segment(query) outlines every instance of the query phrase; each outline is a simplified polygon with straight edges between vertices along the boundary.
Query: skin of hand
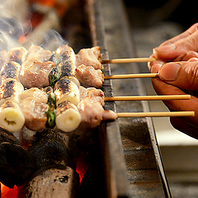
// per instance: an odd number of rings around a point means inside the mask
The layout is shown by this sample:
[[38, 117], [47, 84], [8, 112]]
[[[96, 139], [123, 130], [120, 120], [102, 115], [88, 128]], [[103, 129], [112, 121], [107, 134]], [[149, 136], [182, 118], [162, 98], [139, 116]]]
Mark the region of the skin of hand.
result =
[[168, 108], [172, 111], [195, 111], [195, 117], [172, 117], [171, 120], [172, 125], [177, 129], [197, 139], [198, 139], [198, 52], [198, 23], [195, 24], [183, 33], [163, 43], [158, 47], [153, 50], [153, 54], [150, 56], [156, 58], [156, 61], [148, 64], [148, 66], [151, 72], [157, 72], [159, 77], [152, 79], [153, 86], [158, 94], [162, 95], [175, 94], [173, 95], [188, 94], [192, 95], [190, 100], [169, 100], [164, 102]]

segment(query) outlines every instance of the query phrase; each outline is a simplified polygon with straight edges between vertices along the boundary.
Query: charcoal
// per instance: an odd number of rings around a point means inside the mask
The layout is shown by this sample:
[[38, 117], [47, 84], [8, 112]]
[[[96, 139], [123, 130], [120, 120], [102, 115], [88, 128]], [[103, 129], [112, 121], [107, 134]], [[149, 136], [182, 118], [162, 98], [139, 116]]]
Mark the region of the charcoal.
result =
[[37, 133], [33, 141], [31, 146], [29, 147], [29, 151], [35, 163], [35, 167], [36, 171], [40, 170], [41, 169], [48, 169], [53, 167], [56, 168], [64, 169], [67, 165], [68, 157], [67, 151], [68, 137], [60, 132], [47, 128], [49, 129], [45, 129], [43, 133]]
[[9, 187], [9, 188], [13, 188], [15, 184], [16, 185], [19, 186], [23, 184], [24, 183], [26, 179], [30, 177], [34, 170], [34, 164], [30, 155], [20, 144], [17, 140], [13, 135], [13, 134], [1, 128], [0, 129], [0, 182]]

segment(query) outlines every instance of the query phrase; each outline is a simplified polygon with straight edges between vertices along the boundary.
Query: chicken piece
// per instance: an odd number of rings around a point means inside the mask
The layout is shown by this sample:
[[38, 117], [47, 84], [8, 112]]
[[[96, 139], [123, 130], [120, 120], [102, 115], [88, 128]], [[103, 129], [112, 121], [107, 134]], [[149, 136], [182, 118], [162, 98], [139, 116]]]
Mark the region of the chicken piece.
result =
[[29, 129], [33, 131], [37, 131], [42, 129], [44, 128], [47, 121], [47, 117], [46, 113], [48, 109], [48, 105], [46, 104], [48, 100], [48, 98], [47, 94], [43, 91], [37, 88], [32, 88], [27, 90], [26, 90], [20, 94], [20, 101], [21, 99], [20, 106], [22, 111], [25, 118], [25, 126]]
[[103, 115], [104, 110], [100, 103], [96, 101], [89, 101], [91, 100], [87, 98], [83, 98], [77, 106], [79, 111], [81, 115], [81, 122], [80, 127], [87, 128], [94, 128], [100, 125], [100, 124], [103, 119], [102, 115]]
[[76, 68], [75, 73], [76, 78], [80, 81], [80, 83], [84, 85], [86, 87], [92, 87], [101, 88], [103, 84], [104, 80], [104, 76], [101, 70], [99, 69], [95, 69], [91, 66], [80, 65], [80, 66]]
[[54, 63], [50, 61], [42, 63], [37, 59], [33, 58], [27, 60], [22, 64], [20, 73], [19, 78], [24, 87], [28, 88], [35, 87], [40, 88], [45, 87], [49, 85], [49, 81], [48, 76], [55, 64]]
[[35, 101], [39, 103], [44, 103], [46, 104], [48, 100], [48, 98], [47, 94], [43, 91], [37, 88], [32, 88], [28, 89], [22, 92], [19, 97], [20, 97], [20, 100], [24, 100], [28, 98], [34, 98]]
[[29, 129], [33, 131], [38, 131], [44, 128], [47, 121], [47, 117], [46, 113], [48, 109], [48, 105], [44, 103], [37, 102], [34, 97], [29, 97], [21, 101], [20, 106], [22, 111], [25, 118], [25, 126]]
[[87, 88], [86, 88], [82, 86], [79, 87], [80, 97], [80, 102], [83, 98], [87, 97]]
[[27, 53], [27, 57], [26, 60], [31, 59], [36, 59], [43, 63], [49, 61], [49, 60], [53, 54], [52, 52], [48, 50], [44, 50], [42, 47], [34, 45], [33, 45], [28, 49]]
[[91, 66], [95, 69], [97, 70], [98, 69], [102, 70], [103, 68], [103, 67], [99, 60], [100, 58], [100, 47], [98, 46], [94, 47], [85, 49], [81, 49], [76, 56], [76, 61], [77, 67], [83, 64], [86, 66]]
[[117, 118], [117, 114], [114, 112], [110, 110], [104, 110], [102, 117], [103, 117], [103, 120], [116, 120]]
[[3, 65], [3, 66], [1, 70], [0, 75], [1, 83], [7, 79], [10, 78], [14, 79], [18, 81], [19, 80], [18, 78], [20, 69], [20, 65], [16, 62], [10, 61], [12, 62], [9, 62]]
[[87, 89], [80, 86], [79, 91], [80, 89], [80, 98], [81, 98], [80, 102], [77, 106], [81, 115], [81, 123], [79, 127], [86, 128], [94, 128], [100, 125], [101, 121], [104, 120], [114, 120], [117, 118], [117, 114], [110, 110], [104, 110], [103, 105], [104, 107], [104, 94], [102, 91], [102, 90], [94, 88], [89, 88]]
[[9, 61], [9, 59], [8, 52], [5, 50], [1, 51], [0, 52], [0, 71], [2, 67], [2, 66]]
[[25, 48], [21, 47], [16, 47], [18, 48], [14, 48], [10, 49], [9, 53], [8, 51], [9, 61], [14, 61], [20, 64], [20, 65], [25, 61], [27, 53], [27, 50]]
[[101, 89], [97, 89], [93, 87], [89, 88], [87, 88], [87, 89], [81, 86], [80, 87], [79, 89], [80, 93], [80, 100], [82, 100], [82, 99], [87, 97], [88, 98], [94, 101], [98, 101], [103, 107], [104, 105], [104, 93]]

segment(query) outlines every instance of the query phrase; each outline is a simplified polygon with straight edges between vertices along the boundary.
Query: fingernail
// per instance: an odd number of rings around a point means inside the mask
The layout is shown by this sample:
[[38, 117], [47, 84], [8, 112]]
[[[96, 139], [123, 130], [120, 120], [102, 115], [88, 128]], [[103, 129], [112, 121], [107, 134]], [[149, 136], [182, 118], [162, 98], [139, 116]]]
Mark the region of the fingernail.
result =
[[150, 69], [150, 72], [153, 73], [158, 73], [159, 72], [161, 67], [162, 67], [163, 63], [156, 63], [158, 64], [154, 64]]
[[181, 65], [180, 64], [168, 63], [166, 64], [164, 64], [161, 68], [159, 73], [159, 77], [163, 80], [168, 81], [173, 81], [177, 79], [178, 73], [181, 67]]
[[166, 45], [158, 47], [153, 49], [153, 54], [155, 54], [160, 51], [161, 52], [166, 53], [166, 52], [175, 50], [176, 46], [173, 44], [168, 44], [170, 45]]

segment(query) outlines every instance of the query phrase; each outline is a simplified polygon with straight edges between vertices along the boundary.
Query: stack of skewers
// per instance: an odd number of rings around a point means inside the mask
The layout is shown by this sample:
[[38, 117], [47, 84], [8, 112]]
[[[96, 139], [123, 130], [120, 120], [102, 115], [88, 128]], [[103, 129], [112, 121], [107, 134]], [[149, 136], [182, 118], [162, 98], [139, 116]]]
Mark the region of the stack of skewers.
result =
[[139, 100], [177, 100], [190, 99], [190, 95], [175, 95], [153, 96], [125, 96], [105, 97], [101, 89], [105, 79], [143, 78], [148, 77], [156, 78], [158, 76], [156, 73], [148, 74], [131, 74], [121, 75], [103, 76], [102, 70], [103, 68], [102, 64], [109, 63], [147, 62], [154, 61], [153, 58], [125, 59], [100, 60], [100, 47], [95, 47], [88, 49], [83, 49], [76, 55], [71, 47], [64, 45], [60, 46], [55, 52], [48, 51], [38, 46], [32, 45], [28, 51], [24, 48], [13, 48], [8, 53], [4, 51], [1, 52], [2, 62], [1, 75], [0, 119], [0, 126], [11, 132], [19, 131], [24, 125], [29, 129], [35, 131], [39, 131], [46, 127], [56, 127], [65, 132], [70, 132], [81, 126], [85, 127], [88, 126], [92, 128], [98, 126], [102, 120], [115, 119], [118, 117], [133, 117], [168, 116], [193, 116], [194, 112], [185, 111], [179, 112], [155, 112], [133, 113], [116, 113], [109, 111], [103, 110], [104, 101]]
[[[136, 59], [125, 59], [101, 60], [100, 47], [97, 46], [92, 48], [82, 49], [76, 55], [72, 48], [67, 45], [63, 45], [53, 52], [44, 49], [38, 46], [32, 45], [27, 51], [24, 47], [14, 48], [9, 51], [0, 51], [0, 126], [11, 135], [20, 130], [22, 134], [25, 128], [34, 132], [50, 132], [51, 130], [66, 133], [78, 130], [84, 130], [93, 129], [100, 125], [102, 120], [114, 120], [118, 117], [136, 117], [171, 116], [194, 116], [194, 112], [190, 111], [174, 112], [157, 112], [117, 113], [110, 110], [105, 110], [104, 105], [105, 101], [119, 101], [150, 100], [177, 100], [190, 99], [190, 95], [175, 95], [153, 96], [123, 96], [105, 97], [103, 91], [99, 88], [102, 88], [104, 80], [109, 79], [142, 78], [148, 77], [157, 78], [159, 74], [131, 74], [104, 76], [102, 72], [103, 66], [102, 64], [113, 63], [140, 62], [150, 62], [155, 60], [150, 58]], [[30, 176], [31, 171], [26, 175]]]

